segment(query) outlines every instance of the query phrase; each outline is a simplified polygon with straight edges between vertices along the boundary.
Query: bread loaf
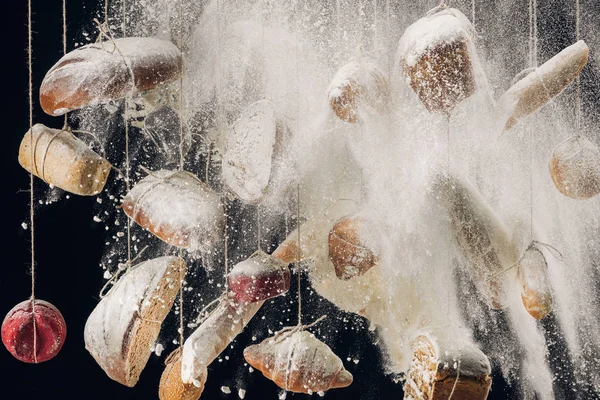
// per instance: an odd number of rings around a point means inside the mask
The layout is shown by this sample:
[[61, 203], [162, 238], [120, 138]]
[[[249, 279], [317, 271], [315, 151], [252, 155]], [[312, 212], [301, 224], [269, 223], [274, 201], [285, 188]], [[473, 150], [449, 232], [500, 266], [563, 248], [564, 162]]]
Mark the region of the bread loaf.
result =
[[371, 62], [365, 61], [351, 61], [340, 69], [333, 78], [328, 91], [329, 102], [332, 109], [341, 120], [351, 123], [355, 123], [359, 121], [361, 112], [384, 114], [389, 108], [390, 96], [388, 79], [379, 68]]
[[587, 199], [596, 196], [600, 191], [600, 150], [590, 141], [580, 136], [571, 136], [556, 147], [553, 152], [549, 164], [549, 171], [553, 182], [557, 189], [563, 194], [568, 197], [576, 199]]
[[86, 348], [110, 378], [126, 386], [133, 387], [136, 383], [149, 358], [160, 331], [161, 325], [171, 308], [178, 292], [180, 278], [185, 272], [185, 262], [177, 257], [166, 256], [147, 261], [132, 267], [115, 285], [96, 307], [85, 324], [84, 339]]
[[212, 190], [191, 173], [184, 171], [159, 170], [150, 174], [135, 185], [123, 200], [123, 209], [128, 216], [141, 226], [147, 229], [162, 240], [171, 245], [187, 249], [191, 251], [206, 250], [215, 245], [219, 239], [225, 223], [223, 209], [219, 195]]
[[515, 125], [518, 120], [535, 112], [561, 93], [580, 73], [587, 62], [589, 49], [585, 42], [581, 40], [566, 48], [512, 86], [498, 101], [498, 106], [503, 112], [504, 129], [509, 129]]
[[492, 381], [490, 364], [488, 358], [474, 345], [467, 343], [453, 345], [445, 341], [440, 341], [425, 334], [417, 337], [413, 345], [413, 357], [406, 375], [406, 381], [404, 385], [404, 400], [446, 400], [451, 398], [465, 400], [483, 400], [487, 398]]
[[[111, 169], [110, 163], [89, 148], [85, 143], [66, 131], [49, 128], [41, 124], [35, 124], [32, 129], [25, 134], [20, 146], [18, 160], [22, 167], [47, 183], [74, 194], [89, 196], [98, 194], [103, 190]], [[31, 147], [33, 139], [33, 152]]]
[[310, 394], [326, 391], [333, 388], [341, 388], [349, 386], [353, 380], [352, 374], [345, 369], [342, 362], [327, 345], [305, 330], [292, 330], [286, 332], [282, 332], [258, 344], [247, 347], [244, 351], [244, 357], [249, 364], [260, 371], [269, 379], [273, 381], [282, 389], [293, 392]]
[[179, 77], [182, 72], [182, 56], [177, 47], [171, 42], [155, 38], [131, 37], [85, 45], [66, 54], [48, 71], [40, 87], [40, 101], [42, 108], [47, 114], [56, 116], [88, 106], [107, 103], [112, 100], [120, 99], [132, 93], [151, 89], [161, 84], [173, 81]]
[[529, 314], [534, 318], [540, 320], [546, 317], [552, 311], [553, 297], [548, 275], [548, 266], [545, 258], [542, 252], [532, 244], [526, 251], [518, 265], [518, 277], [520, 282], [522, 303]]
[[410, 85], [429, 112], [448, 113], [461, 101], [472, 95], [476, 88], [474, 68], [474, 41], [476, 37], [475, 29], [468, 19], [459, 10], [452, 8], [439, 7], [408, 27], [400, 40], [398, 49], [399, 63], [403, 70], [410, 80]]

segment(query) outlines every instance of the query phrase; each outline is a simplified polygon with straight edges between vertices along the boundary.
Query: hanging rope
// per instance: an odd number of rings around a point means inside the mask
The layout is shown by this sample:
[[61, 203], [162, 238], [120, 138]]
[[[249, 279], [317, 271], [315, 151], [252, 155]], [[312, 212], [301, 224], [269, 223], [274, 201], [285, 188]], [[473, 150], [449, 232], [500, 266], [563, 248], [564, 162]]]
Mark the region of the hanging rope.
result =
[[300, 230], [301, 226], [300, 219], [300, 186], [298, 183], [297, 188], [297, 240], [298, 252], [296, 271], [297, 269], [297, 287], [298, 293], [297, 297], [298, 305], [298, 326], [302, 326], [302, 305], [301, 282], [301, 265], [302, 261], [301, 248], [301, 234]]
[[[37, 331], [35, 313], [35, 269], [34, 214], [35, 201], [34, 190], [34, 178], [33, 169], [30, 173], [30, 215], [31, 249], [31, 295], [30, 299], [32, 308], [33, 338], [33, 350], [34, 362], [37, 363]], [[28, 57], [28, 93], [29, 107], [30, 143], [31, 159], [34, 160], [33, 122], [33, 95], [32, 72], [32, 19], [31, 0], [28, 0], [28, 45], [27, 49]]]
[[228, 232], [227, 209], [227, 198], [225, 194], [223, 196], [223, 205], [225, 213], [224, 241], [224, 281], [225, 293], [228, 294], [228, 278], [227, 280], [228, 272]]
[[107, 27], [108, 25], [108, 14], [109, 4], [109, 0], [105, 0], [104, 5], [104, 23]]
[[474, 28], [476, 24], [475, 23], [476, 13], [475, 0], [472, 0], [471, 3], [471, 21]]
[[[183, 70], [179, 80], [179, 99], [180, 125], [179, 162], [179, 170], [183, 172], [184, 164], [184, 152], [183, 148], [184, 138], [184, 131], [183, 127], [184, 115], [183, 92]], [[182, 349], [184, 342], [184, 293], [185, 269], [181, 268], [180, 273], [179, 302], [179, 322], [180, 346]], [[184, 52], [183, 45], [183, 0], [180, 0], [179, 21], [180, 24], [179, 29], [179, 46], [182, 56], [182, 65], [183, 63], [183, 56]], [[183, 250], [179, 248], [179, 257], [183, 259]]]
[[[537, 68], [537, 0], [530, 0], [529, 5], [529, 62], [531, 68]], [[529, 159], [530, 163], [529, 186], [529, 202], [530, 200], [529, 209], [529, 218], [530, 238], [533, 243], [534, 238], [533, 225], [534, 204], [533, 193], [533, 131], [530, 126], [528, 129], [529, 139]]]
[[[577, 131], [579, 135], [581, 131], [581, 106], [582, 108], [581, 99], [581, 87], [580, 74], [578, 74], [576, 80], [576, 121]], [[576, 16], [575, 21], [576, 41], [580, 41], [580, 4], [579, 0], [575, 0], [575, 10]]]

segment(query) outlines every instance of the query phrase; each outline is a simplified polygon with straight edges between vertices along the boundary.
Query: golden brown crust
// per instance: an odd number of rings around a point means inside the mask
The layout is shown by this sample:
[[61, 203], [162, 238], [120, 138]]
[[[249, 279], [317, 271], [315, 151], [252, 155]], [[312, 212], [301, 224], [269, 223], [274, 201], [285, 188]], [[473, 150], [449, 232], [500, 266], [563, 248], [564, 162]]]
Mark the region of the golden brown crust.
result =
[[166, 366], [160, 380], [159, 393], [159, 400], [199, 400], [204, 388], [204, 383], [201, 381], [201, 387], [197, 387], [193, 384], [184, 384], [181, 378], [181, 347], [169, 355], [166, 362]]
[[402, 65], [405, 71], [410, 78], [410, 85], [429, 112], [449, 113], [459, 102], [471, 96], [476, 88], [472, 63], [469, 51], [469, 45], [466, 39], [453, 42], [444, 42], [431, 48], [417, 60], [414, 66], [409, 66], [404, 59]]
[[377, 264], [378, 259], [372, 250], [366, 247], [360, 237], [360, 228], [364, 221], [361, 217], [345, 217], [336, 223], [330, 232], [328, 237], [329, 253], [329, 257], [335, 269], [336, 275], [339, 279], [349, 279], [355, 276], [363, 274]]
[[123, 209], [128, 216], [134, 220], [137, 224], [146, 229], [165, 242], [173, 246], [185, 248], [189, 247], [190, 243], [189, 239], [190, 235], [188, 232], [177, 230], [166, 224], [155, 225], [147, 215], [142, 208], [136, 208], [137, 199], [126, 197], [123, 202]]
[[96, 195], [102, 191], [110, 174], [111, 166], [109, 162], [87, 147], [87, 145], [67, 131], [52, 129], [37, 123], [33, 128], [33, 155], [31, 149], [32, 136], [30, 130], [26, 133], [20, 145], [18, 160], [22, 167], [47, 183], [74, 194], [87, 196]]
[[595, 196], [600, 193], [600, 176], [593, 174], [588, 174], [581, 184], [575, 182], [571, 182], [567, 177], [569, 174], [568, 169], [570, 166], [563, 163], [560, 159], [553, 155], [549, 163], [549, 173], [556, 188], [565, 196], [575, 199], [585, 200]]

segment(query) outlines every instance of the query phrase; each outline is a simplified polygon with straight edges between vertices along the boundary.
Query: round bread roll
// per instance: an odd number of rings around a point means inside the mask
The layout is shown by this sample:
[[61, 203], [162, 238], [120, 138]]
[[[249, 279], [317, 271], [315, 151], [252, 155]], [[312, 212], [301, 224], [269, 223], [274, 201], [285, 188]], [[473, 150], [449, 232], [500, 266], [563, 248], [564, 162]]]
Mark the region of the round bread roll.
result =
[[135, 92], [150, 90], [158, 85], [170, 82], [178, 78], [182, 72], [182, 55], [176, 46], [170, 42], [156, 38], [130, 37], [86, 45], [72, 51], [61, 58], [46, 74], [40, 88], [40, 105], [47, 114], [56, 116], [88, 106], [107, 103], [112, 100], [120, 99]]
[[172, 353], [171, 353], [167, 359], [165, 369], [160, 379], [159, 394], [159, 400], [198, 400], [203, 392], [205, 381], [199, 381], [202, 385], [198, 387], [192, 383], [184, 383], [181, 378], [181, 362], [182, 352], [181, 348], [179, 348]]
[[378, 258], [375, 252], [365, 245], [365, 236], [369, 236], [370, 229], [366, 226], [367, 222], [362, 217], [346, 217], [336, 222], [329, 234], [328, 238], [329, 252], [329, 258], [334, 266], [337, 278], [346, 280], [356, 276], [362, 275], [377, 264]]
[[521, 288], [521, 297], [523, 305], [529, 314], [535, 319], [540, 320], [546, 317], [552, 311], [553, 297], [548, 275], [548, 266], [543, 253], [532, 244], [526, 251], [523, 257], [518, 264], [518, 276]]
[[549, 164], [549, 170], [552, 180], [559, 191], [566, 196], [576, 199], [587, 199], [596, 196], [600, 191], [600, 152], [596, 146], [588, 140], [578, 135], [570, 137], [558, 145], [553, 152]]

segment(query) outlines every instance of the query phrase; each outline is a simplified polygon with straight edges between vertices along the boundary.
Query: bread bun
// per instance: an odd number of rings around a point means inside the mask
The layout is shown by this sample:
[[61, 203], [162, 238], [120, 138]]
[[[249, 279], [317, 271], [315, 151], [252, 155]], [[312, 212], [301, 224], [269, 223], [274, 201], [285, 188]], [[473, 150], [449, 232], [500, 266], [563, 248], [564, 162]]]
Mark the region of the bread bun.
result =
[[575, 199], [587, 199], [596, 196], [600, 191], [600, 152], [596, 146], [590, 141], [580, 136], [571, 136], [556, 147], [553, 152], [549, 164], [549, 169], [550, 175], [554, 184], [559, 191], [566, 196]]

